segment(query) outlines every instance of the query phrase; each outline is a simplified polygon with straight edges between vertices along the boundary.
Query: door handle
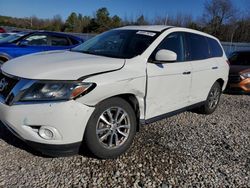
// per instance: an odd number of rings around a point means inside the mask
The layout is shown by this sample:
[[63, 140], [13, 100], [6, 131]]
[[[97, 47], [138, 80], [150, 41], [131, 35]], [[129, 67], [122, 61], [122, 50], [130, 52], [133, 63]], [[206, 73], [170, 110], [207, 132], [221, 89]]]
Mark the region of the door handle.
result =
[[188, 72], [183, 72], [183, 75], [186, 75], [191, 74], [191, 71], [186, 71]]
[[219, 68], [216, 66], [211, 68], [214, 70]]

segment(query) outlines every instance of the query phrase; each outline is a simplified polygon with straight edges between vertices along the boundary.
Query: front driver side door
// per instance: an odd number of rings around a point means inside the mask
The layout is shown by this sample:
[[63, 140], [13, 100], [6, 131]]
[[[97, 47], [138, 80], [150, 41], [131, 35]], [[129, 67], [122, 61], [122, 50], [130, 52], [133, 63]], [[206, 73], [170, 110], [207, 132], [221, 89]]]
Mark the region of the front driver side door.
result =
[[[146, 119], [148, 120], [151, 118], [159, 116], [164, 114], [170, 112], [180, 109], [189, 105], [189, 98], [191, 83], [191, 66], [190, 62], [185, 62], [184, 36], [181, 32], [176, 32], [168, 35], [160, 44], [153, 53], [149, 59], [149, 61], [147, 64], [147, 83], [146, 106]], [[156, 52], [161, 49], [164, 49], [174, 51], [177, 55], [177, 61], [173, 62], [165, 63], [157, 62], [154, 60]]]

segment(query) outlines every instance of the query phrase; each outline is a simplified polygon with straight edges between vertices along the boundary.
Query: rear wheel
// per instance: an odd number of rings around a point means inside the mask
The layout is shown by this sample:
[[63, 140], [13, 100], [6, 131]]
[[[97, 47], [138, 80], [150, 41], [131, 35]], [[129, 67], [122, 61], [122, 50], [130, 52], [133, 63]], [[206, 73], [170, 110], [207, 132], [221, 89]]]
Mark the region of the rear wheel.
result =
[[222, 90], [220, 84], [217, 82], [215, 82], [209, 92], [207, 99], [204, 104], [200, 108], [196, 110], [198, 113], [205, 114], [209, 114], [213, 113], [216, 109], [219, 103]]
[[133, 108], [125, 100], [118, 98], [112, 98], [104, 101], [99, 104], [96, 109], [93, 113], [87, 125], [85, 133], [85, 141], [87, 146], [92, 153], [96, 156], [100, 158], [114, 158], [124, 153], [131, 145], [136, 132], [136, 117]]

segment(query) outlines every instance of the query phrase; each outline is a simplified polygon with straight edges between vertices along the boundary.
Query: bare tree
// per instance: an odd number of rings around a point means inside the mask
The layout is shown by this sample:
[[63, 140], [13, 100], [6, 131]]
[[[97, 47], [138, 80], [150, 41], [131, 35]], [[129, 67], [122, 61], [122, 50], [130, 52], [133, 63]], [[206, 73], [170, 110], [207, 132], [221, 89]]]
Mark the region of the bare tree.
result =
[[194, 21], [193, 22], [193, 17], [191, 15], [180, 13], [178, 13], [174, 16], [169, 16], [167, 13], [166, 16], [156, 16], [153, 22], [154, 24], [165, 25], [170, 25], [183, 27], [187, 27], [193, 23]]
[[203, 19], [205, 23], [207, 26], [208, 32], [215, 35], [219, 34], [220, 30], [222, 25], [228, 23], [234, 19], [237, 11], [230, 0], [207, 0], [204, 5], [204, 10]]
[[169, 18], [168, 14], [164, 15], [166, 16], [156, 16], [153, 22], [154, 24], [159, 25], [171, 25], [170, 22], [171, 24], [171, 20]]
[[149, 23], [146, 18], [145, 18], [143, 14], [142, 15], [138, 17], [136, 21], [136, 25], [148, 25]]

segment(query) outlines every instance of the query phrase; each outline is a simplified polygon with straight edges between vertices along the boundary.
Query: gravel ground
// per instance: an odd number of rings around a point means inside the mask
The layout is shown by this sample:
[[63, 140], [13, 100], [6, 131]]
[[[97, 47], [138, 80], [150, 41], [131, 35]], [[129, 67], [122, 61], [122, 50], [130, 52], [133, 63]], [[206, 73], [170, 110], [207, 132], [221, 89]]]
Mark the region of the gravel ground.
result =
[[86, 154], [63, 158], [47, 158], [39, 156], [11, 134], [0, 123], [0, 187], [93, 187], [184, 187], [250, 187], [250, 96], [238, 95], [223, 95], [219, 107], [214, 114], [207, 116], [187, 112], [143, 127], [136, 137], [133, 145], [129, 152], [115, 160], [99, 160], [92, 158], [86, 153]]

